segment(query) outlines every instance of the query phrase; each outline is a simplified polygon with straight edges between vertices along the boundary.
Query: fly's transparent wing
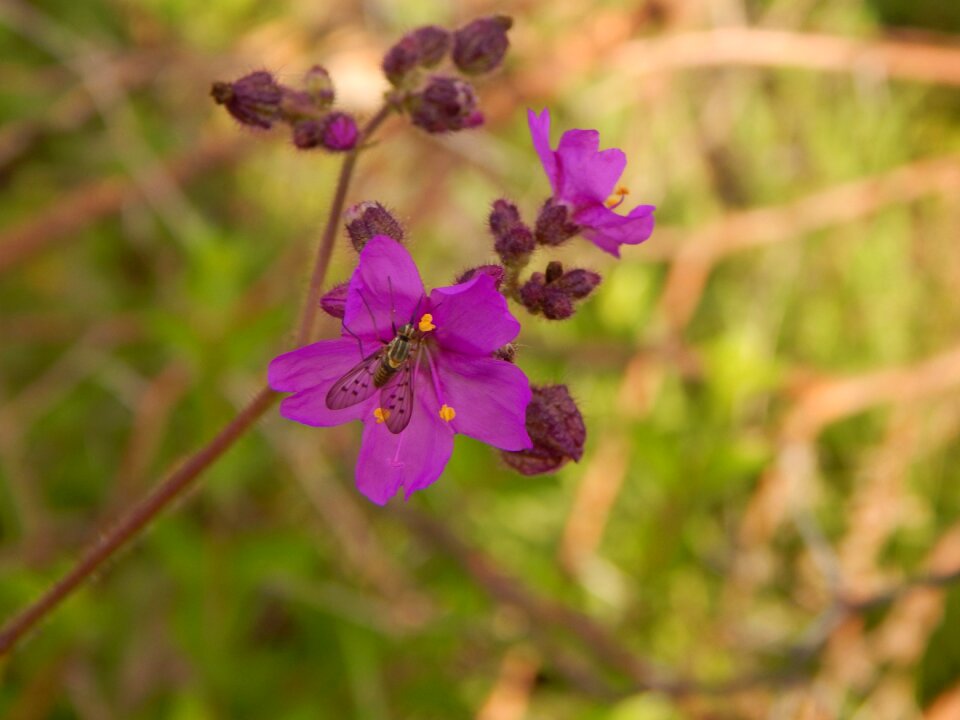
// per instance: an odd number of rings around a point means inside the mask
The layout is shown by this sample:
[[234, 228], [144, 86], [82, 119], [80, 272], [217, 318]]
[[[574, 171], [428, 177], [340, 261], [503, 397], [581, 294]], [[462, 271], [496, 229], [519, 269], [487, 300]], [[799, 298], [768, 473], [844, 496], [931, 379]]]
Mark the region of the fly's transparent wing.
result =
[[371, 397], [377, 389], [374, 383], [374, 376], [384, 353], [384, 349], [382, 348], [365, 358], [336, 381], [327, 393], [326, 400], [327, 407], [332, 410], [340, 410], [354, 405]]
[[381, 407], [384, 411], [387, 428], [393, 433], [397, 434], [403, 431], [409, 422], [413, 413], [415, 376], [420, 360], [420, 349], [418, 348], [415, 359], [412, 355], [397, 370], [395, 377], [381, 390]]

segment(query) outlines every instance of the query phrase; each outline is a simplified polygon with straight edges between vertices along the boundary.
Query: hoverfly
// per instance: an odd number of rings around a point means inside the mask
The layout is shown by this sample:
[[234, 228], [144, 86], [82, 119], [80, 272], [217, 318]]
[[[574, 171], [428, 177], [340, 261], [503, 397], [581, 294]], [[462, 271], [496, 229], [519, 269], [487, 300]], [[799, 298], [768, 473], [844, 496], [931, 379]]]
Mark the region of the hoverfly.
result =
[[400, 433], [408, 424], [412, 415], [415, 370], [419, 366], [421, 347], [419, 342], [421, 334], [411, 322], [394, 329], [394, 337], [376, 351], [365, 357], [333, 384], [326, 396], [326, 404], [329, 409], [336, 410], [347, 408], [368, 399], [379, 389], [381, 393], [380, 417], [392, 434]]

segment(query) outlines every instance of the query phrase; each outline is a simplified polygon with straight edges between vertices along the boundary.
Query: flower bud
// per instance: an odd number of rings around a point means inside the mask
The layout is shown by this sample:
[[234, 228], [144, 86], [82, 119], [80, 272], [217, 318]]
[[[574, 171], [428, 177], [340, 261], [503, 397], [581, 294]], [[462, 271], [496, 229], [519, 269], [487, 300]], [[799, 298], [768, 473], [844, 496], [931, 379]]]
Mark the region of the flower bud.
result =
[[551, 284], [558, 280], [563, 274], [563, 265], [558, 261], [550, 261], [547, 266], [544, 274], [546, 283]]
[[317, 109], [324, 110], [330, 107], [334, 103], [335, 95], [332, 81], [328, 71], [320, 65], [315, 65], [307, 71], [304, 77], [304, 88], [305, 92], [312, 100]]
[[420, 50], [418, 42], [411, 33], [403, 37], [387, 51], [381, 65], [385, 75], [392, 85], [397, 86], [401, 84], [412, 70], [420, 63]]
[[532, 314], [542, 313], [547, 319], [560, 320], [568, 318], [574, 314], [575, 308], [574, 300], [585, 299], [597, 286], [602, 279], [598, 273], [583, 269], [576, 269], [565, 272], [561, 263], [552, 260], [546, 267], [545, 273], [536, 272], [519, 288], [519, 300]]
[[555, 471], [569, 460], [579, 461], [582, 456], [586, 435], [586, 429], [580, 411], [565, 385], [531, 386], [532, 396], [526, 412], [526, 428], [534, 445], [530, 449], [513, 452], [503, 452], [502, 456], [505, 462], [521, 474], [534, 475]]
[[398, 220], [378, 202], [365, 201], [348, 208], [344, 215], [347, 233], [355, 249], [359, 252], [372, 237], [380, 235], [389, 237], [401, 243], [404, 238], [404, 229]]
[[454, 33], [453, 60], [458, 69], [469, 75], [488, 73], [495, 69], [501, 64], [509, 45], [507, 33], [513, 23], [512, 19], [506, 16], [499, 15], [475, 20]]
[[498, 265], [490, 264], [476, 267], [463, 272], [456, 280], [456, 284], [460, 284], [468, 281], [478, 274], [486, 274], [493, 278], [495, 284], [495, 288], [499, 291], [504, 275], [504, 271], [502, 267]]
[[432, 67], [441, 62], [450, 49], [451, 37], [449, 31], [434, 25], [429, 25], [418, 28], [411, 33], [415, 40], [419, 51], [419, 65], [423, 67]]
[[332, 317], [340, 319], [344, 318], [349, 282], [337, 284], [321, 297], [320, 304], [322, 310]]
[[352, 150], [356, 145], [359, 138], [359, 130], [353, 117], [346, 113], [337, 111], [329, 114], [322, 122], [321, 144], [328, 150], [335, 152], [342, 152]]
[[571, 317], [575, 311], [574, 305], [572, 299], [567, 295], [553, 287], [548, 285], [544, 291], [543, 297], [540, 304], [540, 308], [545, 318], [552, 320], [562, 320]]
[[505, 265], [519, 266], [525, 264], [535, 247], [533, 236], [530, 230], [523, 222], [516, 205], [505, 199], [500, 199], [494, 202], [489, 216], [488, 223], [495, 240], [494, 245], [495, 250]]
[[532, 313], [538, 313], [541, 308], [545, 292], [545, 278], [543, 273], [536, 272], [531, 275], [529, 280], [520, 287], [519, 292], [519, 298], [521, 303]]
[[554, 286], [572, 299], [582, 299], [587, 297], [599, 284], [601, 280], [601, 276], [596, 272], [584, 269], [575, 269], [565, 273], [560, 277], [554, 281]]
[[433, 134], [460, 130], [479, 126], [483, 121], [483, 116], [477, 108], [477, 98], [470, 84], [460, 79], [435, 75], [421, 92], [412, 94], [407, 101], [413, 124]]
[[489, 226], [493, 234], [497, 236], [504, 234], [517, 224], [522, 224], [522, 220], [517, 206], [511, 202], [505, 199], [497, 199], [493, 205], [488, 220]]
[[212, 83], [211, 95], [218, 104], [224, 105], [228, 112], [241, 123], [250, 126], [269, 129], [278, 118], [284, 89], [278, 84], [270, 73], [265, 71], [258, 71], [249, 74], [233, 83], [219, 82]]
[[310, 119], [312, 120], [303, 120], [294, 124], [292, 137], [294, 145], [300, 149], [312, 149], [320, 146], [322, 140], [323, 126], [320, 120]]
[[561, 201], [549, 198], [541, 209], [535, 224], [534, 236], [537, 243], [550, 246], [558, 246], [575, 235], [579, 232], [579, 226], [569, 220], [569, 207]]

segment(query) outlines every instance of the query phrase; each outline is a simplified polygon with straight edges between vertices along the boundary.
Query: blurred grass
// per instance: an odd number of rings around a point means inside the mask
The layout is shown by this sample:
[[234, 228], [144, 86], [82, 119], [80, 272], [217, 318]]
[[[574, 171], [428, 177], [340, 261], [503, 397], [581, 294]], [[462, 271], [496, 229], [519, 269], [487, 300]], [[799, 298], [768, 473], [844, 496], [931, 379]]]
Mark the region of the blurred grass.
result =
[[[480, 87], [490, 121], [485, 131], [437, 142], [393, 121], [379, 146], [363, 157], [352, 199], [380, 199], [404, 217], [428, 287], [491, 257], [484, 221], [490, 201], [511, 195], [532, 216], [548, 189], [527, 137], [523, 108], [550, 106], [556, 128], [599, 127], [605, 144], [625, 148], [631, 200], [655, 202], [661, 231], [617, 264], [580, 241], [563, 249], [564, 261], [603, 269], [602, 289], [569, 323], [525, 320], [519, 362], [533, 380], [569, 383], [588, 421], [587, 457], [553, 477], [521, 478], [506, 471], [489, 448], [462, 437], [443, 479], [411, 501], [538, 592], [589, 612], [639, 655], [679, 675], [715, 679], [803, 664], [788, 654], [831, 600], [829, 580], [804, 522], [821, 532], [848, 593], [869, 596], [950, 556], [960, 505], [957, 389], [873, 404], [796, 437], [784, 429], [816, 415], [819, 391], [842, 378], [916, 363], [958, 347], [960, 267], [956, 187], [716, 261], [688, 322], [677, 322], [662, 301], [687, 235], [736, 211], [785, 202], [959, 149], [956, 89], [890, 80], [869, 66], [829, 74], [796, 69], [729, 67], [633, 77], [613, 61], [624, 43], [742, 22], [866, 39], [917, 31], [960, 32], [949, 2], [649, 2], [515, 4], [514, 52], [505, 71]], [[82, 86], [77, 73], [0, 13], [0, 133], [28, 125], [34, 139], [0, 167], [0, 228], [44, 215], [71, 191], [108, 176], [128, 180], [212, 140], [240, 138], [229, 159], [204, 168], [172, 195], [153, 186], [0, 274], [0, 617], [14, 613], [68, 568], [79, 547], [231, 417], [261, 383], [268, 359], [286, 348], [337, 165], [332, 157], [293, 153], [284, 137], [244, 132], [207, 101], [208, 83], [264, 66], [293, 78], [315, 61], [330, 64], [351, 110], [369, 113], [379, 97], [375, 65], [389, 41], [420, 21], [456, 24], [493, 7], [417, 2], [325, 6], [293, 0], [268, 6], [246, 1], [117, 3], [44, 1], [35, 28], [60, 43], [64, 26], [85, 44], [59, 48], [65, 59], [96, 48], [108, 64], [140, 58], [155, 68], [99, 110], [80, 107], [68, 129], [48, 125], [49, 109]], [[956, 591], [911, 596], [861, 623], [852, 617], [829, 634], [808, 679], [784, 690], [762, 684], [727, 698], [599, 700], [569, 682], [542, 635], [566, 648], [555, 630], [494, 599], [444, 547], [425, 543], [392, 513], [369, 506], [351, 489], [357, 427], [318, 431], [294, 426], [273, 415], [206, 474], [200, 489], [60, 610], [0, 669], [0, 716], [7, 718], [457, 718], [489, 718], [934, 717], [934, 702], [959, 685]], [[519, 647], [519, 714], [495, 703]], [[348, 277], [354, 255], [339, 247], [330, 282]], [[575, 645], [568, 645], [603, 677], [613, 675]]]

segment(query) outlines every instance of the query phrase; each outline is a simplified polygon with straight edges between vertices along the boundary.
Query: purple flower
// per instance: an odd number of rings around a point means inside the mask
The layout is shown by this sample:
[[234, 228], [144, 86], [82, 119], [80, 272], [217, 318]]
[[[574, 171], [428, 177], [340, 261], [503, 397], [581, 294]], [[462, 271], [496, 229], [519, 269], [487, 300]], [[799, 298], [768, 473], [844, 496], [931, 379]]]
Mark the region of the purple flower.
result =
[[[539, 116], [532, 110], [528, 110], [528, 122], [534, 146], [552, 186], [554, 195], [544, 208], [555, 214], [558, 204], [566, 209], [569, 221], [575, 224], [586, 237], [603, 250], [619, 257], [619, 245], [641, 243], [651, 235], [654, 226], [653, 205], [639, 205], [624, 216], [613, 211], [622, 201], [629, 190], [617, 184], [625, 168], [626, 160], [624, 153], [617, 148], [599, 151], [599, 133], [595, 130], [571, 130], [564, 133], [556, 150], [550, 147], [550, 114], [546, 109]], [[564, 227], [556, 218], [551, 218], [551, 222], [544, 225]], [[546, 237], [538, 237], [539, 241], [548, 244], [557, 244]]]
[[518, 367], [491, 355], [516, 336], [520, 328], [488, 273], [477, 273], [466, 282], [426, 292], [411, 256], [398, 242], [383, 235], [368, 240], [349, 283], [341, 338], [318, 342], [275, 358], [269, 366], [269, 384], [274, 390], [295, 393], [280, 404], [282, 416], [312, 426], [332, 426], [359, 419], [365, 424], [355, 476], [359, 490], [376, 504], [384, 504], [403, 487], [407, 497], [438, 479], [451, 455], [454, 433], [465, 434], [503, 450], [520, 450], [532, 447], [524, 422], [531, 392], [527, 378]]

